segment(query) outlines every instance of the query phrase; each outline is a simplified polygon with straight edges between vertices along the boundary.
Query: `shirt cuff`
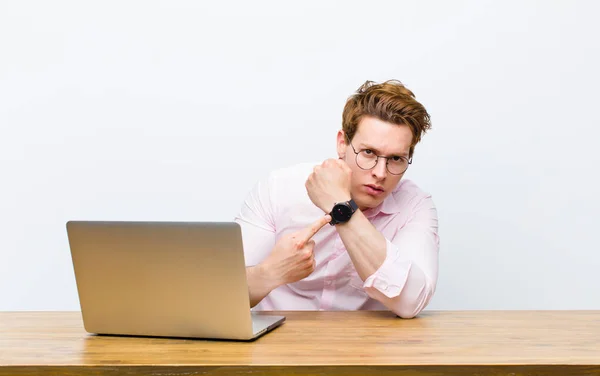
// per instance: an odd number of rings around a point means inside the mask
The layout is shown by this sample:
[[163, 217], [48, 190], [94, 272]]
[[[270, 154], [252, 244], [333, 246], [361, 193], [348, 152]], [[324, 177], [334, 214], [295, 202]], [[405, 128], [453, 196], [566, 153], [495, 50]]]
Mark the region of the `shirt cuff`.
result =
[[398, 247], [386, 239], [386, 257], [379, 269], [365, 280], [363, 287], [367, 292], [370, 287], [376, 289], [389, 298], [393, 298], [399, 296], [406, 282], [413, 262], [406, 260], [402, 260]]

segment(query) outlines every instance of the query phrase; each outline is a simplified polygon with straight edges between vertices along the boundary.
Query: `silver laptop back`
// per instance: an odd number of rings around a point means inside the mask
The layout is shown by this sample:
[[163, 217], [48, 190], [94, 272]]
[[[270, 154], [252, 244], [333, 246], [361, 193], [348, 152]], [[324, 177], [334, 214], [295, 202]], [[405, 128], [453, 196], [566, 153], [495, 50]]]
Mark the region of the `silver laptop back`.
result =
[[250, 308], [240, 226], [234, 222], [217, 223], [71, 221], [66, 224], [84, 325], [87, 332], [103, 334], [211, 338], [249, 340], [282, 322], [282, 316], [266, 318], [265, 327], [253, 328]]

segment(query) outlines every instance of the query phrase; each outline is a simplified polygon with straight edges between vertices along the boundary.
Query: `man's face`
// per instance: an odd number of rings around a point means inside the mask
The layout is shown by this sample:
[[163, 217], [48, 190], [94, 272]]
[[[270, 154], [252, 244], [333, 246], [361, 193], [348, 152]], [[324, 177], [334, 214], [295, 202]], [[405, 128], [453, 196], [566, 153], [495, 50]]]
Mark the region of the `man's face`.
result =
[[359, 123], [355, 134], [350, 144], [342, 131], [338, 132], [337, 139], [337, 146], [338, 156], [347, 162], [352, 171], [351, 192], [352, 197], [361, 210], [378, 206], [393, 190], [402, 178], [403, 174], [399, 175], [391, 174], [386, 167], [387, 159], [379, 158], [376, 165], [371, 169], [365, 170], [358, 166], [355, 151], [368, 150], [364, 153], [388, 157], [396, 156], [409, 157], [410, 146], [412, 141], [412, 132], [408, 126], [389, 123], [370, 116], [364, 116]]

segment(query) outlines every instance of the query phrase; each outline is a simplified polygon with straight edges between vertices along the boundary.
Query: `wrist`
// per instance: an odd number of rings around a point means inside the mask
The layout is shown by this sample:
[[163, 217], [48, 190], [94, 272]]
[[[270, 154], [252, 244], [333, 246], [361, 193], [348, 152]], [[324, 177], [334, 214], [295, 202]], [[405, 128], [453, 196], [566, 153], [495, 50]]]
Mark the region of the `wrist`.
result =
[[348, 194], [344, 194], [336, 196], [335, 195], [336, 200], [329, 203], [325, 208], [325, 213], [328, 214], [333, 210], [334, 206], [338, 203], [346, 202], [351, 200], [351, 196]]
[[283, 284], [280, 277], [273, 273], [273, 269], [266, 263], [264, 262], [256, 265], [256, 272], [260, 277], [261, 283], [265, 289], [269, 292], [275, 289]]

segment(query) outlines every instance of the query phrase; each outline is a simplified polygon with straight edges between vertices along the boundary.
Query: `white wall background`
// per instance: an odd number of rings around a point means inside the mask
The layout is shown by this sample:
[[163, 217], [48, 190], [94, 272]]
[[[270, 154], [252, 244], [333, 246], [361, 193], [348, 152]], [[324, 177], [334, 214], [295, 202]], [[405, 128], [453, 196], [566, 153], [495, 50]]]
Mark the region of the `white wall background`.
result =
[[408, 176], [433, 195], [440, 214], [441, 258], [439, 288], [429, 309], [600, 309], [600, 249], [597, 238], [600, 207], [599, 152], [600, 25], [597, 21], [600, 4], [594, 1], [304, 1], [300, 2], [256, 1], [201, 2], [191, 1], [0, 1], [0, 310], [79, 310], [64, 222], [71, 219], [154, 220], [231, 220], [254, 182], [275, 167], [331, 157], [345, 99], [365, 80], [401, 79], [430, 111], [434, 129], [423, 138]]

